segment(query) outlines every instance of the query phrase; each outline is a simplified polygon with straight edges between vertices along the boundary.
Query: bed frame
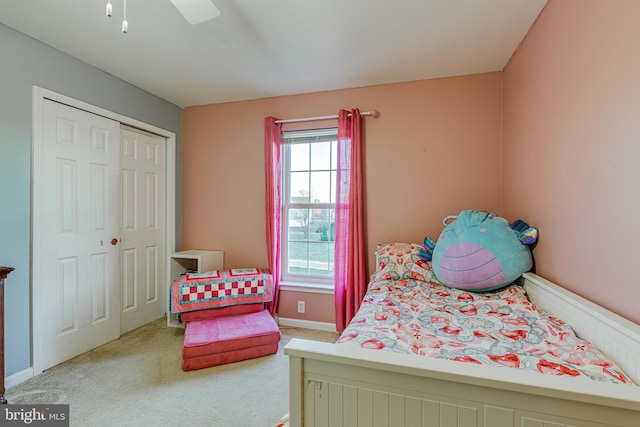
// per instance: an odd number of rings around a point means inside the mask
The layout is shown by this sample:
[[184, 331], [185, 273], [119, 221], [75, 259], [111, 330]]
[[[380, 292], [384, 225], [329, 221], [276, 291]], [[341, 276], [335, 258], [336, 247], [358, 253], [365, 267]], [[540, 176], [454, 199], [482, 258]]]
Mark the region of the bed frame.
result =
[[[603, 383], [584, 378], [567, 378], [508, 368], [495, 367], [366, 349], [346, 344], [333, 344], [292, 338], [283, 351], [289, 356], [290, 406], [291, 427], [397, 427], [430, 426], [483, 427], [640, 426], [640, 387]], [[532, 302], [571, 325], [579, 336], [593, 343], [624, 369], [628, 376], [640, 385], [640, 326], [608, 311], [532, 273], [526, 273], [520, 278]]]

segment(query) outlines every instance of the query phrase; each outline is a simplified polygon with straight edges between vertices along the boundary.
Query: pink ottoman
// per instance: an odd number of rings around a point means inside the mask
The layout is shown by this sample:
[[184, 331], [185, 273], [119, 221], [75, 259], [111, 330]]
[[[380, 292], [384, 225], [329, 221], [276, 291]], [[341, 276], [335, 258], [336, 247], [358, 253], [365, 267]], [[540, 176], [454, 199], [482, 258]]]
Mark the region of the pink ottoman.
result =
[[193, 311], [185, 312], [181, 313], [181, 321], [185, 323], [185, 324], [192, 321], [210, 319], [220, 317], [225, 317], [251, 313], [258, 312], [265, 310], [265, 303], [253, 303], [251, 304], [243, 304]]
[[280, 338], [280, 332], [276, 323], [267, 310], [263, 311], [226, 317], [190, 321], [186, 323], [182, 357], [182, 369], [186, 371], [204, 368], [273, 354], [277, 352]]

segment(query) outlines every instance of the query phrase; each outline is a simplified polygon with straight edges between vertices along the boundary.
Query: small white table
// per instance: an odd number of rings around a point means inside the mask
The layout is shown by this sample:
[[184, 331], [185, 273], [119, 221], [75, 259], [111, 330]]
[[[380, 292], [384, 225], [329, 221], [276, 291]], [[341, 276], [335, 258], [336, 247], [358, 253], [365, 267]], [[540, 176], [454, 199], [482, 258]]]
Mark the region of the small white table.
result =
[[[219, 250], [186, 250], [170, 254], [168, 263], [170, 284], [184, 272], [189, 271], [200, 273], [204, 272], [224, 269], [224, 252]], [[185, 327], [180, 321], [177, 314], [170, 313], [168, 308], [171, 296], [168, 289], [167, 300], [167, 325], [171, 327]]]

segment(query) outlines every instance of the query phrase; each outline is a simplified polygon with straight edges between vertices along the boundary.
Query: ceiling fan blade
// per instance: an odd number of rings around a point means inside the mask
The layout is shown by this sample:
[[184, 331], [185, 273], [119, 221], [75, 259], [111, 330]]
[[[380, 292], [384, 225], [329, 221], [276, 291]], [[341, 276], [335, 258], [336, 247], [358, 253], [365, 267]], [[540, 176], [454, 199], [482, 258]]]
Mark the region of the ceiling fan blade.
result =
[[208, 20], [218, 17], [221, 13], [217, 7], [209, 0], [170, 0], [174, 5], [190, 24], [195, 25]]

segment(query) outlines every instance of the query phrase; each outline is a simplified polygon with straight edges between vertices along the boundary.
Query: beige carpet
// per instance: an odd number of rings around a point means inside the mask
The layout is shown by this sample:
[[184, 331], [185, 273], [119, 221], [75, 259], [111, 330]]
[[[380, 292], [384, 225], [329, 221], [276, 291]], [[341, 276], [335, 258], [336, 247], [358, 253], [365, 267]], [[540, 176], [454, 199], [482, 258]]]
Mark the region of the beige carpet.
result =
[[185, 372], [181, 370], [181, 356], [183, 329], [167, 328], [165, 319], [161, 319], [124, 335], [119, 339], [52, 368], [40, 375], [7, 390], [6, 395], [9, 403], [64, 403], [70, 405], [70, 425], [79, 427], [102, 426], [192, 426], [273, 427], [288, 410], [288, 357], [283, 354], [282, 347], [293, 337], [332, 342], [337, 339], [338, 334], [297, 328], [281, 327], [282, 337], [278, 353], [270, 356], [194, 371]]

